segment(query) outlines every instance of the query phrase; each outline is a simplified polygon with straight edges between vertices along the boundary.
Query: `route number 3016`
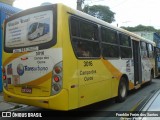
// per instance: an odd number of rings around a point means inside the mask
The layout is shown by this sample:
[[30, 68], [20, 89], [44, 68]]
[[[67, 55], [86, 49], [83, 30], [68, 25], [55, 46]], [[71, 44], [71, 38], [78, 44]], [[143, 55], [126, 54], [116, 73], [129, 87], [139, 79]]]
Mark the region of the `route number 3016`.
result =
[[84, 67], [90, 66], [94, 66], [93, 65], [92, 61], [84, 61], [83, 64], [84, 62]]

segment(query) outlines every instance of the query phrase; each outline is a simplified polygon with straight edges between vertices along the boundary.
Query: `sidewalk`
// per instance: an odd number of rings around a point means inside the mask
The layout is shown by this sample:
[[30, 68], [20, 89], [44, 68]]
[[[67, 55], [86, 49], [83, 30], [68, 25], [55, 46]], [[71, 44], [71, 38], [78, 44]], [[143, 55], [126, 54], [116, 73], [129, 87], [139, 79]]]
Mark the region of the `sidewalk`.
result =
[[16, 103], [8, 102], [4, 101], [3, 96], [3, 92], [0, 92], [0, 112], [5, 111], [7, 111], [15, 109], [26, 106], [26, 105]]

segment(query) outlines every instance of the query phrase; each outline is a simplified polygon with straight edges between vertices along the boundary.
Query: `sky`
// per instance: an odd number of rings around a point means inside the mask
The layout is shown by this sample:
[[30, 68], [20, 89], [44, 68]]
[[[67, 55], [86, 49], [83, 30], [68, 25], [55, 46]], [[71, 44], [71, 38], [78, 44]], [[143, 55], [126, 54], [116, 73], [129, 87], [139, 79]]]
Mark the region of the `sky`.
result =
[[[129, 27], [127, 26], [133, 27], [139, 25], [139, 24], [147, 26], [152, 26], [157, 29], [160, 29], [160, 17], [159, 13], [160, 9], [160, 0], [85, 0], [85, 4], [94, 5], [104, 5], [109, 7], [111, 11], [113, 11], [115, 14], [115, 19], [116, 21], [111, 24], [117, 26], [118, 23], [118, 27], [123, 26]], [[23, 10], [34, 7], [39, 6], [43, 3], [47, 2], [52, 3], [62, 3], [74, 9], [76, 9], [76, 4], [77, 0], [15, 0], [15, 3], [14, 1], [13, 6], [19, 8]]]

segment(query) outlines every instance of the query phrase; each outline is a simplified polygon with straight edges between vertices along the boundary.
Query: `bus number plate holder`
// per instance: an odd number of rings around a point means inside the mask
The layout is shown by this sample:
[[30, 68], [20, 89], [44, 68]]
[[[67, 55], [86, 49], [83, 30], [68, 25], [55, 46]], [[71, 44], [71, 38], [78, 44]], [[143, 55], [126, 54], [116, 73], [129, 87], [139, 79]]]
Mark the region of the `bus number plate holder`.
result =
[[24, 93], [32, 93], [32, 88], [28, 88], [24, 87], [24, 89], [22, 86], [21, 92]]

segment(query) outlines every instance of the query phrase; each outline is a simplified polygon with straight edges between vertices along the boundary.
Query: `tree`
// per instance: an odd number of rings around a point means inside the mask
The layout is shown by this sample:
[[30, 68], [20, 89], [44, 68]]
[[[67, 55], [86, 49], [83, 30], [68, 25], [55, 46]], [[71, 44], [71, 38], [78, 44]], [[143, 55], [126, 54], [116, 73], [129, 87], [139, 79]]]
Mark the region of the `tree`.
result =
[[139, 26], [131, 27], [120, 27], [129, 31], [135, 32], [133, 31], [157, 31], [154, 27], [150, 26], [138, 25]]
[[122, 26], [121, 28], [122, 28], [129, 31], [134, 32], [143, 31], [156, 32], [160, 35], [160, 29], [156, 29], [152, 26], [151, 26], [137, 25], [139, 26], [131, 27], [126, 27]]
[[115, 21], [114, 14], [115, 16], [115, 13], [111, 11], [109, 7], [108, 6], [96, 5], [90, 6], [86, 5], [83, 9], [83, 13], [84, 12], [88, 14], [98, 18], [107, 22], [111, 23]]

